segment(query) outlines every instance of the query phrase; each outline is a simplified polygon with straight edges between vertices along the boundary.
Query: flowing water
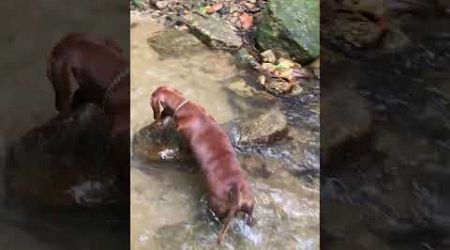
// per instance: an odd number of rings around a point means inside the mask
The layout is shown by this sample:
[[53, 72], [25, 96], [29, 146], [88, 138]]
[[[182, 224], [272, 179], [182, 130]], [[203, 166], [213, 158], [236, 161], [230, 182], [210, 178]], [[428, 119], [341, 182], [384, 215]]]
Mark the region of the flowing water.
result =
[[[318, 167], [318, 103], [304, 101], [299, 98], [294, 100], [282, 99], [272, 103], [269, 98], [265, 101], [255, 100], [253, 104], [242, 104], [233, 97], [226, 88], [236, 82], [247, 81], [251, 74], [237, 67], [233, 55], [222, 51], [212, 51], [205, 47], [195, 51], [188, 51], [174, 55], [159, 54], [149, 46], [148, 39], [165, 30], [149, 18], [131, 16], [131, 118], [132, 136], [154, 122], [149, 102], [151, 92], [162, 84], [178, 89], [188, 98], [200, 104], [222, 124], [234, 121], [238, 118], [244, 122], [256, 113], [267, 111], [273, 106], [279, 105], [293, 131], [310, 144], [306, 143], [294, 151], [282, 147], [248, 150], [242, 150], [239, 159], [259, 157], [270, 172], [267, 176], [251, 173], [249, 177], [257, 199], [254, 215], [257, 221], [255, 227], [249, 227], [239, 220], [234, 221], [222, 249], [319, 249], [319, 188], [317, 178], [300, 178], [302, 171], [291, 171], [313, 166], [317, 171]], [[131, 159], [131, 245], [133, 250], [156, 249], [216, 249], [217, 233], [220, 227], [207, 212], [206, 190], [199, 171], [186, 162], [180, 161], [171, 162], [157, 161], [150, 162], [135, 156]], [[293, 160], [300, 158], [304, 161]]]

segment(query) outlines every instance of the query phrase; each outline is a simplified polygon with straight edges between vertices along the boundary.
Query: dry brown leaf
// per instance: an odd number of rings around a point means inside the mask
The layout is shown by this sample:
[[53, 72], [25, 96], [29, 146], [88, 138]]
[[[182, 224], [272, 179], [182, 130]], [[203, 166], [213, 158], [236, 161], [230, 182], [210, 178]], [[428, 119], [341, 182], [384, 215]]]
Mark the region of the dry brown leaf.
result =
[[244, 13], [239, 17], [240, 19], [241, 27], [245, 30], [246, 30], [253, 26], [253, 16], [246, 13]]
[[205, 7], [205, 12], [210, 15], [218, 11], [223, 8], [223, 3], [219, 2], [217, 3], [216, 3], [211, 6], [209, 6]]
[[214, 11], [215, 12], [216, 12], [223, 8], [223, 6], [224, 6], [222, 2], [217, 2], [219, 3], [215, 3], [212, 7]]

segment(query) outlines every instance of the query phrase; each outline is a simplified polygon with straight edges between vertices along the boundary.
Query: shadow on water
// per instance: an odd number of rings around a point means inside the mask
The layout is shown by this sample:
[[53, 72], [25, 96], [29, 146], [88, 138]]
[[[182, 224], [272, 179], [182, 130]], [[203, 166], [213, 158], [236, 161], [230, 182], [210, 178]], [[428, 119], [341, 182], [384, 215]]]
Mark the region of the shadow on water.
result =
[[[267, 94], [256, 83], [256, 79], [249, 70], [237, 68], [233, 55], [220, 51], [213, 51], [205, 47], [199, 50], [180, 52], [178, 47], [169, 41], [166, 46], [176, 46], [177, 52], [175, 56], [166, 54], [167, 48], [161, 48], [155, 36], [159, 36], [163, 28], [149, 20], [141, 17], [132, 18], [133, 27], [131, 32], [132, 50], [131, 64], [133, 69], [131, 77], [132, 123], [131, 200], [131, 246], [133, 250], [144, 249], [217, 249], [216, 239], [219, 228], [216, 220], [207, 212], [206, 191], [201, 174], [191, 156], [169, 121], [163, 126], [155, 125], [149, 102], [150, 93], [159, 86], [164, 84], [178, 89], [189, 99], [202, 105], [225, 129], [239, 154], [240, 165], [249, 175], [251, 184], [256, 194], [257, 203], [254, 214], [257, 221], [254, 227], [249, 227], [239, 220], [234, 220], [229, 233], [221, 249], [319, 249], [319, 189], [317, 177], [318, 168], [318, 105], [317, 98], [312, 101], [304, 97], [311, 94], [308, 90], [300, 98], [285, 99]], [[275, 131], [277, 136], [266, 136], [267, 143], [252, 143], [264, 134], [264, 129], [253, 126], [258, 120]], [[311, 170], [311, 178], [303, 178], [306, 169]], [[275, 124], [267, 123], [267, 117], [276, 119]], [[154, 49], [147, 44], [150, 39], [153, 43]]]

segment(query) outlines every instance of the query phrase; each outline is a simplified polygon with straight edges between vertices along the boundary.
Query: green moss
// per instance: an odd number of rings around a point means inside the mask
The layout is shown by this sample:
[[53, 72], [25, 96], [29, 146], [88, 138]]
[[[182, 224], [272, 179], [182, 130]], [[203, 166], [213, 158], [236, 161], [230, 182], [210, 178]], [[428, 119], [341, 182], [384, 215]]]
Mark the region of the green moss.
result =
[[270, 0], [267, 5], [267, 9], [263, 15], [263, 21], [258, 25], [257, 38], [258, 45], [264, 50], [271, 49], [281, 56], [289, 55], [297, 61], [301, 63], [307, 63], [318, 57], [320, 53], [320, 9], [318, 0]]

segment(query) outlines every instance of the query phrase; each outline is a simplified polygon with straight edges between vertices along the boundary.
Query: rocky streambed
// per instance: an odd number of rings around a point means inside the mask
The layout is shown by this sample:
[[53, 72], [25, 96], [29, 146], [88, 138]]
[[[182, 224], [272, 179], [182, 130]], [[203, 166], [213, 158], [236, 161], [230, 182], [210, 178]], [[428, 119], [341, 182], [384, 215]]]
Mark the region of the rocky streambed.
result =
[[[319, 188], [318, 181], [319, 171], [319, 80], [315, 77], [310, 77], [302, 83], [302, 90], [295, 94], [273, 93], [263, 86], [259, 79], [262, 72], [256, 69], [265, 63], [276, 65], [283, 57], [274, 51], [275, 61], [254, 56], [251, 47], [246, 54], [248, 60], [237, 51], [245, 42], [237, 32], [237, 39], [219, 43], [220, 35], [214, 35], [211, 43], [198, 36], [198, 30], [187, 32], [196, 22], [186, 24], [187, 29], [176, 27], [166, 27], [153, 18], [150, 10], [148, 15], [140, 13], [132, 13], [131, 26], [132, 101], [131, 222], [131, 239], [132, 249], [217, 249], [216, 239], [219, 228], [217, 221], [207, 212], [206, 191], [198, 167], [189, 150], [174, 130], [170, 119], [159, 125], [153, 123], [153, 116], [149, 103], [149, 95], [157, 86], [166, 85], [177, 88], [190, 99], [202, 105], [226, 130], [239, 156], [242, 168], [248, 173], [257, 201], [254, 215], [257, 220], [256, 226], [249, 227], [239, 220], [233, 221], [229, 236], [221, 249], [319, 249]], [[296, 63], [287, 57], [285, 63], [288, 68]], [[237, 28], [230, 24], [225, 30]], [[222, 22], [218, 16], [216, 22]]]

